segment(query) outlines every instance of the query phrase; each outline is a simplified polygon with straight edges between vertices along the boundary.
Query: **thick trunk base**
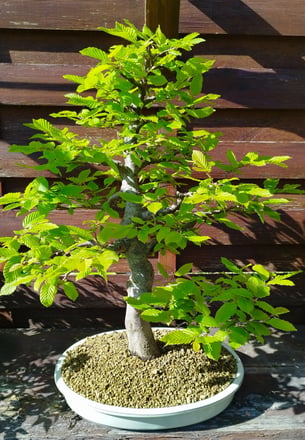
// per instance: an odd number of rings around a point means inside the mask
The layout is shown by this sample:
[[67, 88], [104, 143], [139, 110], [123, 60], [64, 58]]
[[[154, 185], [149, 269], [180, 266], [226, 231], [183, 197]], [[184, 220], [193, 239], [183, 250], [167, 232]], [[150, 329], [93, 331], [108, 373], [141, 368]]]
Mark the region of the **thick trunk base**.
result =
[[125, 321], [125, 326], [127, 334], [128, 340], [128, 347], [131, 354], [136, 356], [145, 361], [156, 357], [160, 355], [160, 351], [157, 343], [154, 337], [151, 327], [149, 323], [142, 320], [139, 315], [139, 311], [135, 310], [132, 306], [127, 305]]

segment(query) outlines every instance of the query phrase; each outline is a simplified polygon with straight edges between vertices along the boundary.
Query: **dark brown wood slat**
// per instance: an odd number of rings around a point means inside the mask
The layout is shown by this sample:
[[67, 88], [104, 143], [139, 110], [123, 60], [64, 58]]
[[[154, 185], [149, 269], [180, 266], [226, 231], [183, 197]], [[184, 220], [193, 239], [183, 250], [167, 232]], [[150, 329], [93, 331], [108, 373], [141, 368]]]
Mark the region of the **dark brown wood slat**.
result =
[[[207, 129], [222, 132], [221, 141], [229, 143], [242, 143], [246, 142], [253, 144], [266, 143], [271, 149], [275, 145], [279, 145], [279, 148], [297, 143], [304, 142], [305, 136], [305, 110], [274, 110], [232, 109], [219, 109], [211, 116], [193, 123], [194, 129]], [[49, 118], [49, 114], [60, 110], [62, 107], [37, 106], [0, 106], [1, 138], [9, 144], [14, 143], [25, 143], [34, 132], [33, 130], [23, 125], [25, 122], [29, 122], [34, 118]], [[99, 130], [85, 129], [73, 126], [71, 129], [81, 134], [85, 134], [89, 133], [90, 135], [100, 137], [101, 135]], [[68, 120], [49, 119], [58, 127], [71, 124]], [[107, 139], [113, 135], [112, 131], [107, 132], [103, 131], [103, 136]], [[3, 149], [1, 154], [5, 154]]]
[[[212, 104], [217, 108], [238, 108], [281, 109], [305, 109], [305, 97], [304, 70], [296, 69], [282, 69], [275, 72], [271, 69], [245, 69], [217, 68], [207, 73], [205, 83], [205, 91], [209, 93], [216, 93], [222, 96]], [[66, 101], [64, 94], [74, 91], [75, 85], [62, 77], [65, 73], [82, 75], [89, 69], [85, 66], [49, 65], [39, 65], [1, 64], [0, 69], [0, 76], [3, 80], [0, 85], [0, 101], [2, 105], [64, 105]]]
[[39, 29], [35, 30], [21, 29], [0, 29], [0, 59], [2, 63], [44, 64], [73, 64], [77, 65], [86, 64], [92, 64], [92, 59], [82, 55], [78, 52], [85, 47], [96, 46], [106, 51], [112, 45], [120, 41], [119, 39], [100, 31], [66, 31], [61, 29], [48, 31]]
[[0, 64], [0, 76], [1, 80], [0, 87], [0, 102], [3, 106], [4, 104], [17, 105], [64, 105], [67, 100], [64, 96], [67, 93], [75, 91], [75, 84], [63, 78], [63, 74], [84, 74], [89, 69], [84, 66], [52, 65], [42, 65]]
[[287, 110], [281, 109], [277, 110], [261, 109], [257, 110], [251, 109], [218, 109], [215, 113], [208, 118], [195, 122], [194, 127], [200, 129], [202, 128], [219, 131], [223, 133], [221, 140], [227, 142], [245, 142], [258, 143], [267, 142], [271, 144], [276, 143], [281, 145], [286, 142], [288, 143], [303, 142], [305, 138], [305, 128], [304, 124], [305, 116], [305, 111], [301, 110]]
[[1, 6], [0, 27], [5, 29], [10, 28], [39, 29], [56, 29], [79, 30], [93, 30], [100, 26], [110, 27], [114, 25], [115, 21], [121, 22], [125, 19], [128, 19], [140, 26], [144, 24], [144, 0], [127, 0], [116, 2], [109, 0], [105, 0], [102, 2], [98, 0], [87, 0], [76, 5], [74, 0], [47, 0], [42, 2], [38, 0], [10, 0], [3, 3]]
[[[305, 142], [297, 142], [293, 143], [285, 142], [281, 143], [273, 142], [248, 142], [221, 142], [216, 150], [212, 152], [211, 157], [215, 160], [220, 160], [225, 163], [229, 163], [226, 157], [226, 151], [230, 149], [234, 152], [238, 160], [241, 160], [247, 152], [255, 152], [263, 156], [272, 156], [283, 155], [292, 157], [286, 161], [287, 168], [280, 167], [275, 165], [269, 165], [261, 167], [249, 166], [241, 168], [239, 174], [234, 173], [228, 174], [220, 168], [214, 167], [211, 174], [214, 178], [223, 178], [236, 176], [242, 179], [262, 179], [271, 178], [294, 179], [304, 179], [305, 176], [303, 160], [302, 159]], [[206, 177], [202, 173], [194, 172], [193, 176], [200, 178]]]
[[[242, 168], [239, 175], [240, 179], [255, 179], [276, 178], [300, 180], [305, 178], [305, 156], [302, 154], [305, 144], [304, 142], [294, 143], [285, 143], [281, 144], [264, 142], [259, 143], [251, 142], [245, 142], [241, 143], [235, 142], [220, 142], [218, 149], [212, 154], [213, 160], [221, 160], [228, 162], [225, 157], [225, 153], [227, 149], [232, 149], [239, 160], [249, 151], [253, 151], [263, 155], [290, 155], [292, 159], [287, 161], [288, 168], [284, 168], [273, 165], [269, 165], [265, 167], [246, 167]], [[0, 152], [1, 156], [0, 165], [0, 177], [5, 178], [20, 178], [25, 179], [40, 176], [54, 178], [58, 177], [48, 171], [41, 171], [30, 168], [38, 165], [39, 161], [20, 153], [12, 153], [8, 152], [8, 144], [0, 141]], [[232, 177], [222, 169], [215, 167], [211, 173], [214, 178], [221, 178]], [[201, 178], [205, 178], [204, 174], [198, 172], [194, 172], [194, 177]], [[4, 187], [9, 188], [10, 183], [7, 179]], [[18, 182], [11, 182], [14, 186]]]
[[[109, 326], [124, 326], [125, 303], [123, 297], [126, 293], [127, 276], [115, 276], [115, 281], [106, 283], [98, 277], [84, 279], [78, 282], [77, 286], [79, 293], [78, 299], [74, 302], [70, 300], [61, 293], [56, 296], [54, 305], [48, 308], [43, 307], [40, 302], [38, 294], [28, 287], [20, 286], [13, 295], [2, 298], [0, 309], [0, 328], [7, 327], [37, 327], [41, 328], [52, 327], [97, 327], [102, 325]], [[302, 292], [305, 280], [304, 275], [297, 275], [294, 279], [296, 287], [273, 289], [268, 301], [275, 306], [286, 307], [291, 311], [284, 317], [295, 324], [302, 324], [305, 308], [305, 298]], [[164, 279], [156, 280], [156, 284], [164, 283]], [[209, 278], [213, 279], [213, 275], [209, 274]]]
[[[276, 8], [273, 3], [254, 0], [236, 0], [228, 2], [224, 0], [207, 0], [203, 2], [199, 0], [181, 0], [180, 32], [198, 31], [202, 33], [208, 33], [270, 35], [304, 35], [304, 0], [292, 0], [289, 4], [284, 0], [278, 0]], [[121, 2], [90, 0], [79, 4], [76, 8], [73, 0], [57, 1], [47, 0], [42, 3], [36, 0], [10, 0], [3, 3], [0, 19], [0, 27], [5, 29], [10, 28], [43, 29], [93, 30], [99, 26], [112, 26], [116, 20], [121, 22], [125, 17], [131, 20], [138, 26], [142, 26], [144, 22], [144, 0], [127, 0]]]
[[215, 93], [221, 96], [215, 103], [215, 108], [239, 108], [270, 109], [304, 109], [303, 102], [305, 95], [304, 72], [301, 70], [280, 69], [275, 72], [273, 69], [245, 69], [223, 68], [216, 68], [207, 73], [205, 81], [205, 91], [209, 93]]
[[229, 1], [223, 0], [181, 0], [180, 31], [187, 32], [191, 32], [196, 31], [205, 34], [216, 34], [259, 35], [304, 35], [305, 30], [304, 25], [304, 16], [305, 6], [303, 0], [293, 0], [292, 3], [288, 3], [284, 0], [278, 0], [275, 7], [274, 3], [261, 0], [233, 0]]
[[[6, 30], [0, 29], [0, 59], [2, 63], [47, 64], [63, 64], [88, 65], [93, 63], [89, 57], [82, 56], [78, 52], [82, 49], [89, 46], [96, 46], [106, 50], [112, 45], [116, 44], [119, 40], [100, 31], [90, 31], [86, 32], [76, 31], [64, 31], [30, 30], [14, 29]], [[194, 55], [216, 60], [215, 67], [243, 68], [247, 69], [256, 68], [299, 68], [304, 69], [305, 64], [304, 57], [305, 37], [268, 36], [224, 35], [206, 35], [206, 42], [194, 47]]]
[[279, 69], [290, 69], [295, 68], [304, 69], [305, 63], [304, 57], [305, 51], [305, 37], [264, 36], [232, 35], [207, 35], [204, 42], [194, 47], [194, 55], [215, 60], [215, 67], [226, 68], [242, 68], [246, 69], [269, 68], [276, 70]]
[[[240, 216], [231, 217], [236, 220], [237, 224], [244, 228], [242, 232], [218, 225], [217, 227], [213, 226], [202, 226], [200, 229], [203, 235], [211, 236], [211, 243], [216, 245], [248, 245], [250, 250], [252, 245], [257, 245], [259, 244], [267, 246], [270, 244], [276, 245], [291, 244], [305, 244], [305, 233], [304, 229], [305, 219], [305, 199], [303, 195], [288, 195], [290, 202], [277, 207], [281, 215], [281, 221], [279, 222], [266, 219], [266, 223], [262, 224], [256, 216], [248, 219], [244, 219]], [[57, 224], [66, 224], [78, 226], [82, 226], [84, 221], [94, 218], [97, 211], [93, 210], [78, 209], [73, 216], [64, 211], [59, 210], [55, 211], [49, 216], [50, 220]], [[21, 228], [22, 221], [22, 217], [16, 217], [16, 211], [6, 211], [0, 210], [0, 225], [1, 235], [12, 235], [13, 231]]]
[[305, 244], [295, 245], [263, 245], [265, 243], [256, 245], [252, 244], [251, 246], [244, 245], [233, 245], [229, 246], [223, 245], [211, 246], [199, 248], [189, 245], [177, 258], [177, 267], [193, 261], [196, 268], [201, 271], [214, 272], [223, 271], [224, 267], [220, 261], [220, 257], [226, 257], [236, 261], [241, 264], [256, 263], [262, 264], [270, 270], [282, 271], [299, 270], [303, 270], [305, 263]]
[[245, 218], [240, 215], [229, 215], [230, 219], [235, 222], [243, 229], [240, 231], [231, 229], [227, 227], [219, 225], [215, 226], [210, 226], [204, 225], [200, 227], [201, 234], [212, 238], [211, 243], [215, 245], [234, 245], [255, 246], [259, 244], [266, 246], [277, 244], [277, 245], [292, 244], [305, 244], [305, 232], [304, 228], [305, 220], [305, 203], [304, 196], [294, 195], [288, 196], [291, 200], [290, 202], [281, 206], [277, 209], [281, 216], [280, 221], [276, 221], [266, 218], [263, 224], [255, 215], [249, 218]]

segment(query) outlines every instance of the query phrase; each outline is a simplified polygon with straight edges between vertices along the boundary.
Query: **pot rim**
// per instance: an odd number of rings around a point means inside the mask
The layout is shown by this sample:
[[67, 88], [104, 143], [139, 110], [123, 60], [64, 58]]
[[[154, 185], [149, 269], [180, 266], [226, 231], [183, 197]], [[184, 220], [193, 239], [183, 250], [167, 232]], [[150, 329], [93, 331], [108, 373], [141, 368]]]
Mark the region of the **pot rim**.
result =
[[[55, 383], [60, 392], [66, 397], [66, 394], [69, 393], [71, 398], [82, 400], [84, 405], [89, 405], [98, 407], [101, 412], [112, 414], [118, 414], [128, 416], [136, 415], [137, 417], [158, 416], [174, 413], [184, 413], [192, 411], [196, 409], [213, 405], [217, 402], [235, 393], [239, 388], [243, 380], [244, 374], [244, 368], [241, 360], [235, 351], [226, 343], [222, 343], [222, 345], [235, 359], [237, 368], [236, 375], [234, 379], [229, 386], [222, 391], [209, 398], [192, 403], [166, 407], [148, 408], [143, 408], [123, 407], [104, 404], [87, 398], [73, 391], [64, 381], [61, 375], [61, 368], [67, 354], [71, 350], [77, 346], [82, 344], [85, 340], [104, 334], [118, 332], [125, 332], [125, 329], [102, 332], [86, 337], [73, 344], [64, 351], [56, 362], [54, 376]], [[154, 327], [153, 330], [162, 330], [167, 329], [166, 327]]]

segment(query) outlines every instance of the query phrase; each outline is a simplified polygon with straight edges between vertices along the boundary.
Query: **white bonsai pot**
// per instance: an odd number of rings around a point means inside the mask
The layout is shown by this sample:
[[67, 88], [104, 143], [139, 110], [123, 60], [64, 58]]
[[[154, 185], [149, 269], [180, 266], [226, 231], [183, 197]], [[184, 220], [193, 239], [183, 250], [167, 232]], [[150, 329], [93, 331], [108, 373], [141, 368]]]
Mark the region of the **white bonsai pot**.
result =
[[92, 422], [118, 428], [130, 430], [160, 430], [180, 427], [195, 424], [209, 419], [217, 415], [227, 408], [241, 384], [244, 376], [244, 369], [241, 361], [237, 354], [228, 346], [224, 344], [224, 347], [234, 356], [237, 366], [237, 371], [236, 376], [232, 383], [224, 390], [214, 396], [198, 402], [169, 407], [144, 409], [119, 407], [110, 405], [102, 404], [86, 398], [76, 393], [69, 387], [65, 383], [61, 375], [61, 367], [69, 350], [84, 342], [88, 338], [84, 338], [71, 346], [61, 355], [56, 364], [54, 377], [56, 385], [59, 390], [64, 396], [67, 403], [72, 410], [80, 416]]

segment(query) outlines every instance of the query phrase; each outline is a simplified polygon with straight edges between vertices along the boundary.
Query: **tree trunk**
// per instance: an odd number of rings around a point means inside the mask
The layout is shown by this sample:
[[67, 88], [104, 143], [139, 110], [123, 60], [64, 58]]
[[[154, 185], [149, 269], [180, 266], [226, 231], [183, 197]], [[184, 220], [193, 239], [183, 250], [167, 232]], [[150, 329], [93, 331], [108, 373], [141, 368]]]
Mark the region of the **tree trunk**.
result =
[[[154, 278], [154, 271], [152, 266], [148, 259], [148, 246], [137, 239], [136, 237], [128, 240], [125, 253], [130, 270], [130, 276], [127, 287], [128, 296], [135, 298], [139, 297], [142, 293], [151, 292]], [[131, 354], [135, 355], [144, 360], [150, 359], [159, 355], [159, 350], [149, 323], [144, 321], [140, 317], [140, 312], [129, 305], [127, 305], [125, 320], [125, 324], [128, 340], [129, 349]], [[124, 166], [120, 168], [122, 180], [121, 187], [121, 191], [128, 193], [139, 194], [137, 169], [129, 154], [125, 159]], [[126, 202], [122, 224], [130, 224], [133, 217], [141, 217], [143, 212], [143, 208], [141, 204], [130, 202]]]
[[[153, 268], [148, 259], [146, 245], [136, 239], [131, 240], [126, 255], [131, 273], [127, 288], [128, 296], [136, 298], [143, 293], [152, 291], [154, 273]], [[131, 306], [127, 305], [125, 320], [125, 327], [127, 332], [129, 349], [130, 353], [137, 356], [143, 360], [151, 359], [159, 355], [159, 349], [153, 335], [151, 327], [149, 323], [141, 319], [140, 315], [140, 311], [135, 309]]]

